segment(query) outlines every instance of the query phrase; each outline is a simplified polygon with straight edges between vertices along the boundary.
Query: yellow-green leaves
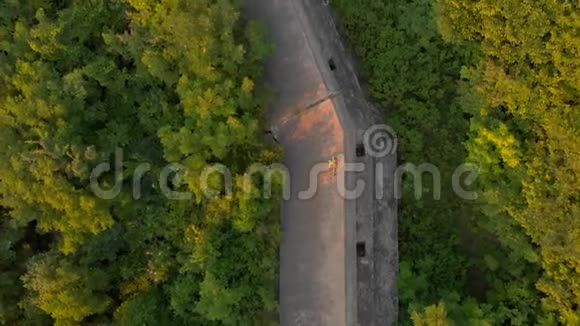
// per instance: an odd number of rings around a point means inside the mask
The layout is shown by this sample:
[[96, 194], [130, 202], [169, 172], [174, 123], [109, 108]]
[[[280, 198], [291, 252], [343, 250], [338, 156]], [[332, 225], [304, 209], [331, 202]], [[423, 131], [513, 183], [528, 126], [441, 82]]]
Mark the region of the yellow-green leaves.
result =
[[[10, 232], [21, 235], [18, 241], [0, 241], [0, 324], [46, 325], [49, 314], [57, 325], [89, 323], [129, 325], [156, 323], [163, 325], [249, 325], [276, 308], [274, 294], [278, 237], [277, 198], [262, 198], [257, 183], [252, 185], [251, 196], [245, 196], [239, 182], [247, 167], [261, 157], [266, 157], [269, 165], [279, 158], [277, 150], [262, 142], [261, 117], [264, 102], [259, 87], [261, 64], [270, 51], [260, 27], [242, 21], [236, 0], [188, 0], [68, 1], [32, 0], [28, 1], [5, 1], [0, 4], [0, 213], [0, 235]], [[231, 171], [237, 185], [233, 197], [222, 196], [226, 184], [218, 173], [208, 180], [219, 196], [206, 198], [200, 180], [205, 169], [217, 162]], [[183, 191], [190, 201], [175, 201], [160, 190], [160, 175], [169, 166], [184, 167], [183, 185], [170, 175], [165, 188]], [[94, 191], [96, 184], [103, 190], [114, 188], [120, 191], [108, 199]], [[111, 169], [91, 180], [93, 169], [109, 162]], [[135, 181], [134, 172], [145, 166], [148, 170]], [[124, 162], [117, 164], [117, 147], [121, 149]], [[22, 261], [15, 262], [11, 253], [19, 253]], [[24, 290], [17, 281], [23, 273]], [[23, 267], [31, 256], [27, 272]], [[37, 323], [30, 316], [43, 318]]]
[[64, 258], [59, 258], [55, 255], [40, 255], [31, 262], [27, 273], [22, 279], [26, 288], [31, 291], [31, 301], [54, 318], [56, 323], [62, 325], [69, 323], [79, 323], [85, 318], [91, 315], [104, 312], [111, 305], [112, 301], [106, 293], [109, 281], [107, 275], [99, 271], [92, 270], [87, 266], [78, 266]]
[[[482, 63], [472, 68], [469, 77], [474, 96], [482, 98], [479, 114], [475, 116], [472, 125], [473, 135], [468, 145], [471, 156], [475, 161], [489, 168], [482, 184], [488, 194], [495, 193], [501, 195], [483, 204], [496, 205], [521, 225], [537, 247], [544, 275], [537, 285], [548, 297], [543, 301], [546, 308], [559, 314], [561, 323], [576, 324], [580, 315], [577, 307], [580, 302], [580, 283], [578, 279], [580, 244], [579, 179], [580, 127], [579, 77], [580, 59], [580, 8], [572, 2], [549, 0], [503, 1], [489, 0], [474, 2], [451, 0], [438, 0], [440, 10], [438, 18], [446, 36], [458, 42], [475, 41], [482, 49]], [[490, 158], [499, 155], [504, 166], [492, 168]], [[498, 227], [496, 231], [504, 238], [509, 236]], [[501, 215], [490, 214], [491, 218], [500, 219]], [[521, 189], [517, 193], [506, 189]], [[514, 175], [514, 169], [520, 169], [519, 173]]]

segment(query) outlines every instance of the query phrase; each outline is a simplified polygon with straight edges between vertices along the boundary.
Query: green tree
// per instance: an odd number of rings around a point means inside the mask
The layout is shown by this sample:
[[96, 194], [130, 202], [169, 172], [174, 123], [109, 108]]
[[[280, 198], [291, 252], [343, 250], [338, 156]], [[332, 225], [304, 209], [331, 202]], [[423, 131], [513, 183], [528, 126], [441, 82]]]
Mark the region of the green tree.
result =
[[448, 319], [446, 309], [444, 303], [438, 303], [440, 304], [430, 306], [425, 308], [423, 312], [412, 312], [411, 317], [412, 321], [415, 326], [451, 326], [455, 324], [452, 321]]
[[[156, 321], [169, 324], [241, 324], [259, 320], [276, 309], [274, 294], [278, 239], [277, 196], [264, 200], [259, 191], [262, 180], [254, 180], [247, 197], [242, 190], [243, 173], [253, 162], [271, 163], [278, 158], [279, 149], [263, 143], [261, 128], [264, 93], [259, 84], [262, 62], [271, 51], [258, 24], [242, 20], [236, 0], [60, 1], [3, 1], [0, 12], [0, 145], [7, 150], [0, 151], [0, 205], [7, 208], [0, 221], [0, 234], [11, 234], [0, 239], [0, 282], [8, 289], [0, 294], [0, 322], [32, 325], [33, 315], [44, 316], [42, 310], [60, 324], [97, 323], [141, 324]], [[205, 167], [216, 162], [228, 166], [236, 179], [236, 192], [230, 197], [205, 198], [198, 178]], [[176, 177], [168, 183], [169, 188], [193, 194], [194, 202], [169, 201], [158, 187], [157, 178], [168, 162], [184, 165], [183, 184]], [[108, 200], [95, 194], [91, 172], [101, 163], [111, 163], [111, 169], [95, 180], [105, 190], [120, 184], [119, 194]], [[142, 197], [134, 200], [132, 174], [141, 163], [148, 163], [152, 169], [141, 179]], [[123, 149], [123, 164], [117, 165], [116, 148]], [[214, 296], [214, 289], [232, 296]], [[125, 173], [118, 177], [115, 168]]]
[[147, 325], [174, 325], [175, 323], [170, 316], [170, 310], [167, 308], [164, 295], [158, 290], [154, 290], [134, 296], [124, 302], [115, 312], [115, 324], [120, 326]]
[[[545, 272], [536, 287], [548, 295], [543, 301], [546, 309], [559, 312], [562, 322], [572, 325], [580, 323], [580, 287], [578, 253], [580, 249], [580, 216], [578, 202], [578, 186], [580, 144], [578, 140], [580, 121], [578, 111], [578, 97], [580, 82], [577, 72], [579, 68], [580, 39], [578, 35], [580, 10], [574, 3], [553, 1], [499, 1], [489, 0], [472, 3], [450, 0], [438, 0], [440, 30], [448, 40], [460, 43], [469, 42], [479, 44], [483, 54], [481, 62], [463, 71], [469, 87], [465, 95], [465, 109], [474, 115], [468, 146], [471, 160], [479, 164], [483, 172], [481, 183], [489, 228], [498, 233], [500, 239], [512, 247], [515, 252], [531, 261], [541, 264]], [[513, 241], [516, 228], [507, 226], [506, 219], [514, 219], [531, 241], [519, 236], [518, 242]], [[530, 242], [538, 247], [533, 253]]]
[[92, 315], [105, 312], [113, 302], [106, 292], [110, 289], [108, 275], [102, 271], [84, 266], [79, 266], [66, 258], [51, 254], [36, 256], [30, 263], [27, 273], [22, 279], [25, 286], [30, 292], [32, 302], [54, 318], [57, 325], [65, 325], [72, 322], [80, 322], [85, 318]]

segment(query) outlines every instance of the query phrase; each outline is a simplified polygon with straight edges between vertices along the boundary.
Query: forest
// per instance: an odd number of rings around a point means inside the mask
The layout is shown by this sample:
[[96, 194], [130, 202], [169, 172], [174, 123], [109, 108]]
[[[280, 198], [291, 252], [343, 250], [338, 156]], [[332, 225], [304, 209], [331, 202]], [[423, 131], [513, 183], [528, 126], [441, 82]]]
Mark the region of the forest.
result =
[[458, 165], [467, 162], [475, 164], [480, 172], [477, 181], [478, 200], [474, 201], [460, 199], [445, 184], [441, 200], [413, 199], [411, 186], [402, 200], [399, 218], [400, 271], [399, 282], [401, 325], [431, 326], [438, 325], [580, 325], [580, 213], [579, 208], [580, 136], [580, 6], [574, 1], [540, 0], [363, 0], [334, 0], [333, 4], [345, 33], [361, 62], [362, 72], [370, 96], [384, 108], [386, 122], [396, 130], [401, 140], [403, 162], [434, 164], [439, 167], [445, 181]]
[[[210, 197], [202, 195], [199, 176], [206, 165], [218, 162], [228, 167], [237, 186], [250, 162], [268, 164], [279, 159], [280, 149], [263, 142], [262, 111], [268, 94], [259, 85], [262, 63], [272, 50], [261, 27], [242, 18], [236, 0], [125, 0], [39, 0], [21, 1], [0, 1], [0, 194], [0, 325], [269, 325], [277, 308], [275, 289], [279, 235], [278, 201], [260, 196], [260, 176], [253, 177], [248, 191]], [[106, 172], [95, 181], [106, 190], [120, 184], [118, 195], [105, 199], [91, 191], [91, 171], [104, 161], [115, 165], [118, 148], [123, 154], [121, 173]], [[186, 171], [172, 177], [168, 187], [192, 194], [191, 201], [169, 200], [157, 185], [157, 176], [169, 162], [182, 165]], [[137, 184], [143, 190], [138, 200], [133, 199], [133, 172], [144, 163], [151, 168]], [[219, 177], [210, 179], [212, 187], [220, 191], [224, 182]]]

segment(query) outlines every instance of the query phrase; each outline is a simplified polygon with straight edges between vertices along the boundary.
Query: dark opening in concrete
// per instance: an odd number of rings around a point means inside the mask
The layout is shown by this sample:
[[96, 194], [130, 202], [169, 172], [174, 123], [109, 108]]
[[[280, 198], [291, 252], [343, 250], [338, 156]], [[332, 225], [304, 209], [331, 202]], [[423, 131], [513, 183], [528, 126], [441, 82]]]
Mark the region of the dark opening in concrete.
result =
[[333, 59], [334, 58], [330, 58], [328, 61], [328, 64], [330, 68], [332, 71], [336, 70], [337, 67]]
[[363, 242], [357, 242], [356, 247], [357, 255], [360, 259], [361, 258], [366, 256], [366, 244]]
[[364, 144], [357, 144], [356, 149], [356, 156], [358, 157], [362, 157], [366, 155], [365, 147]]

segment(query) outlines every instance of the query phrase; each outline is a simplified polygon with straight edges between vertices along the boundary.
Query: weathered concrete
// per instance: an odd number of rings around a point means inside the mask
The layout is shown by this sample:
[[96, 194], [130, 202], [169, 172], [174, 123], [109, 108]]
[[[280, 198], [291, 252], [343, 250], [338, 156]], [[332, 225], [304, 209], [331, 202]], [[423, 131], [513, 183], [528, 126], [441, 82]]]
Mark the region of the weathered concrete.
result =
[[[397, 318], [397, 294], [395, 282], [398, 265], [396, 203], [393, 199], [393, 176], [396, 163], [395, 154], [380, 158], [356, 157], [355, 148], [362, 140], [363, 132], [371, 125], [382, 122], [382, 116], [365, 101], [349, 55], [342, 43], [329, 10], [321, 1], [295, 0], [245, 0], [246, 11], [249, 18], [264, 22], [275, 50], [266, 67], [266, 82], [279, 93], [276, 103], [269, 108], [269, 120], [279, 131], [277, 136], [285, 151], [284, 162], [291, 172], [292, 198], [284, 203], [282, 211], [282, 239], [280, 255], [280, 321], [282, 326], [319, 325], [392, 325]], [[366, 171], [359, 173], [345, 172], [341, 163], [337, 178], [327, 171], [318, 176], [319, 186], [315, 196], [307, 200], [300, 199], [298, 193], [309, 188], [312, 168], [317, 164], [343, 154], [345, 162], [365, 163]], [[368, 185], [362, 197], [351, 200], [343, 199], [337, 190], [337, 182], [344, 172], [348, 189], [353, 189], [356, 182], [362, 180]], [[357, 241], [366, 244], [367, 257], [357, 258], [356, 249]], [[380, 186], [384, 195], [377, 199], [377, 179], [387, 181]]]

